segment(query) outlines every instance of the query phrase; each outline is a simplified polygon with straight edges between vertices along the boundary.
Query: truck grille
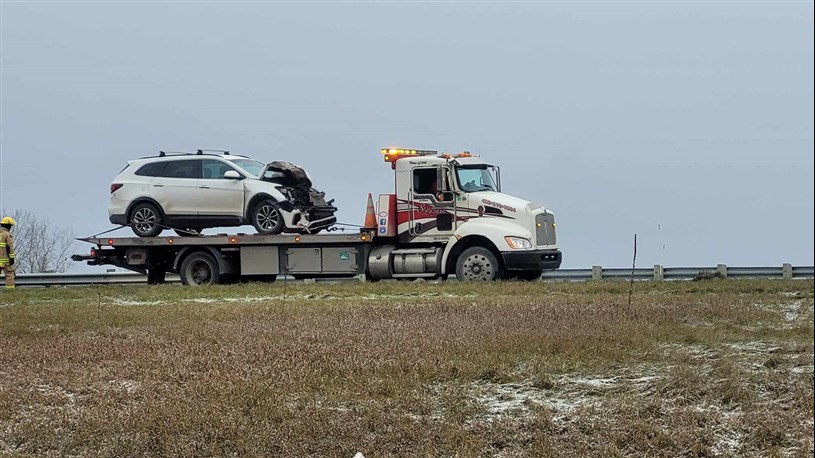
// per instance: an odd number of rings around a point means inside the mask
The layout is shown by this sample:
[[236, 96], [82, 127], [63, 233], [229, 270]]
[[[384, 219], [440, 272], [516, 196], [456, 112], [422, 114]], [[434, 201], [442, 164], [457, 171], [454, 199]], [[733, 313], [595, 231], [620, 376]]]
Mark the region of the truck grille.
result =
[[535, 216], [536, 231], [536, 242], [537, 246], [553, 245], [557, 244], [556, 232], [554, 220], [554, 215], [550, 213], [543, 213]]

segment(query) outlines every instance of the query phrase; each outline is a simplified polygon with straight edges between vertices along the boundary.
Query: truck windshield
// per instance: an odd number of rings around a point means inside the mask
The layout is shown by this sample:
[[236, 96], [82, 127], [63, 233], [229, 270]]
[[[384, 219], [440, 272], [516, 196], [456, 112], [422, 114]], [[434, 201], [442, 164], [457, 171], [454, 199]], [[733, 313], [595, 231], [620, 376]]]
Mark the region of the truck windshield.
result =
[[236, 159], [231, 161], [233, 163], [245, 171], [258, 178], [266, 165], [261, 162], [249, 159]]
[[497, 167], [484, 164], [479, 165], [457, 166], [456, 172], [459, 188], [463, 191], [467, 192], [490, 191], [500, 191], [498, 184], [498, 171]]

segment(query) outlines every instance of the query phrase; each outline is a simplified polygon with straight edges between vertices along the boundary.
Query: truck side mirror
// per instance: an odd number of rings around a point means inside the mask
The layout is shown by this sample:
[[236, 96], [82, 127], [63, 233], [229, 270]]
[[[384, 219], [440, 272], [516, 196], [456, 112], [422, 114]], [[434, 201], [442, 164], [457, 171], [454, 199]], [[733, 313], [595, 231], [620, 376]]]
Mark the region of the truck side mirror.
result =
[[444, 167], [439, 167], [437, 170], [437, 174], [436, 181], [438, 185], [438, 191], [444, 192], [449, 190], [447, 179], [446, 170]]
[[438, 193], [436, 197], [439, 202], [451, 202], [455, 200], [455, 193], [451, 191], [446, 191]]

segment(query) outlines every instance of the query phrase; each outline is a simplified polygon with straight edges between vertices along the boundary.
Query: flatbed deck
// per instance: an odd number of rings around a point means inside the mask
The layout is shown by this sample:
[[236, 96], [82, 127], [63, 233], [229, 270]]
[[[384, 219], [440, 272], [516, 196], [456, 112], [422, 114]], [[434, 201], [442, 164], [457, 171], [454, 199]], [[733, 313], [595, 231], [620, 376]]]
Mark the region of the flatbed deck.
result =
[[262, 279], [272, 282], [280, 273], [306, 278], [349, 276], [366, 274], [367, 258], [374, 245], [374, 230], [363, 229], [358, 232], [338, 234], [267, 235], [257, 234], [225, 234], [190, 236], [126, 237], [90, 237], [77, 239], [97, 246], [87, 255], [76, 255], [71, 258], [77, 261], [86, 261], [91, 265], [111, 265], [147, 274], [149, 283], [163, 283], [166, 273], [179, 273], [184, 284], [213, 284], [244, 279]]
[[357, 233], [333, 234], [304, 234], [300, 235], [290, 234], [269, 235], [257, 234], [225, 234], [190, 236], [125, 237], [94, 237], [78, 238], [77, 240], [93, 244], [101, 248], [107, 246], [134, 247], [181, 246], [258, 245], [322, 245], [370, 243], [374, 240], [374, 230], [362, 230]]

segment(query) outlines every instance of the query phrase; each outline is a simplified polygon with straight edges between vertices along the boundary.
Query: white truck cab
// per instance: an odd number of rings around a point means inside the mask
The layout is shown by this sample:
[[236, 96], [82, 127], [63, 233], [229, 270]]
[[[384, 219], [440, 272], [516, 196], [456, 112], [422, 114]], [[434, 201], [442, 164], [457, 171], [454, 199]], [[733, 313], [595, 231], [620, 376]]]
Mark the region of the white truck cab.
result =
[[380, 150], [395, 172], [395, 193], [380, 195], [379, 200], [377, 237], [391, 237], [393, 245], [376, 253], [381, 256], [388, 249], [396, 257], [390, 260], [390, 278], [405, 276], [428, 276], [432, 273], [443, 276], [453, 273], [461, 279], [486, 281], [502, 278], [537, 279], [543, 271], [559, 268], [563, 257], [557, 245], [554, 214], [546, 208], [501, 192], [500, 168], [468, 153], [449, 155], [427, 150], [409, 150], [391, 148]]

